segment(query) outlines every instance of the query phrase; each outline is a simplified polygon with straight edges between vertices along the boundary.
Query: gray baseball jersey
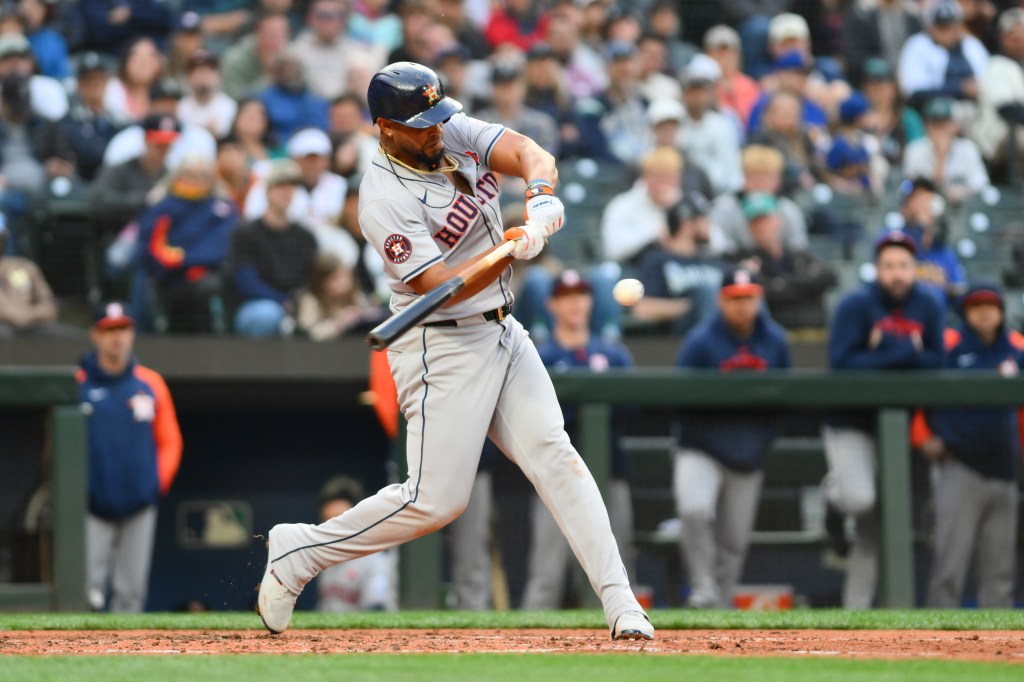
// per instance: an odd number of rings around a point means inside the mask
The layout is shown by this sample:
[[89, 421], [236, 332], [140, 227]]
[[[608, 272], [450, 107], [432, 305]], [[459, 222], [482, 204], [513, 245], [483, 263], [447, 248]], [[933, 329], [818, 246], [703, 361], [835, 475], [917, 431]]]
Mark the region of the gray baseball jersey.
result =
[[[610, 628], [623, 612], [642, 611], [631, 589], [597, 485], [566, 434], [554, 387], [527, 332], [514, 316], [488, 322], [480, 313], [511, 303], [508, 268], [499, 279], [475, 295], [432, 316], [433, 320], [459, 319], [457, 326], [420, 326], [390, 344], [388, 358], [406, 424], [407, 480], [388, 486], [341, 515], [318, 525], [281, 523], [273, 528], [267, 541], [276, 579], [296, 594], [319, 570], [391, 547], [441, 528], [460, 514], [468, 504], [485, 438], [489, 436], [534, 484], [600, 596]], [[478, 255], [503, 240], [496, 179], [489, 167], [490, 152], [506, 130], [459, 114], [444, 125], [444, 146], [473, 190], [472, 196], [458, 191], [444, 174], [416, 174], [378, 153], [360, 187], [360, 224], [367, 239], [383, 256], [392, 292], [392, 309], [400, 310], [416, 297], [408, 282], [438, 262], [455, 264]]]
[[[436, 263], [454, 265], [479, 255], [504, 240], [497, 179], [489, 166], [490, 153], [507, 128], [457, 114], [445, 124], [443, 133], [445, 152], [458, 162], [458, 170], [474, 190], [474, 197], [461, 193], [443, 173], [418, 174], [395, 163], [378, 150], [360, 186], [359, 221], [364, 236], [383, 258], [389, 285], [392, 290], [391, 309], [397, 313], [419, 295], [407, 283]], [[434, 312], [426, 321], [463, 318], [511, 304], [513, 297], [509, 289], [511, 269], [506, 269], [499, 279], [474, 297]]]

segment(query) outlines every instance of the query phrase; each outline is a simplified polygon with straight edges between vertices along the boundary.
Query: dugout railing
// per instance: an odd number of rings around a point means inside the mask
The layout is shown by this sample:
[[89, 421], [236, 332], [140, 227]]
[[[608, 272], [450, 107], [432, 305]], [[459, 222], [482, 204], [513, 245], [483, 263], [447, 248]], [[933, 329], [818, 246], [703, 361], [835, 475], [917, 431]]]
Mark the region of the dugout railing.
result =
[[[629, 405], [652, 410], [728, 408], [738, 410], [773, 409], [812, 414], [831, 409], [867, 409], [876, 412], [879, 447], [879, 501], [882, 523], [881, 604], [890, 607], [912, 607], [915, 601], [911, 507], [910, 453], [908, 433], [911, 410], [918, 407], [1003, 407], [1024, 405], [1024, 384], [1020, 380], [953, 372], [877, 373], [865, 372], [833, 373], [809, 370], [728, 375], [663, 368], [638, 368], [627, 371], [557, 373], [553, 379], [562, 403], [579, 405], [582, 428], [580, 447], [602, 490], [606, 487], [610, 456], [610, 415], [613, 405]], [[53, 532], [50, 581], [41, 583], [0, 584], [0, 609], [45, 609], [78, 610], [84, 607], [84, 517], [86, 505], [85, 421], [72, 368], [0, 368], [0, 409], [39, 409], [48, 415], [45, 455], [52, 484]], [[402, 547], [400, 599], [404, 608], [436, 608], [440, 604], [443, 553], [441, 535], [434, 533]]]
[[[50, 579], [46, 582], [24, 583], [0, 582], [0, 611], [35, 610], [85, 611], [85, 518], [87, 499], [87, 467], [85, 418], [73, 367], [0, 367], [0, 409], [41, 410], [46, 412], [46, 433], [43, 453], [20, 453], [24, 456], [43, 454], [49, 485], [50, 525], [52, 533], [45, 555], [46, 560], [42, 573]], [[5, 456], [18, 456], [4, 449]]]
[[[552, 375], [561, 403], [579, 406], [581, 423], [579, 448], [604, 493], [610, 468], [611, 410], [616, 405], [655, 409], [697, 409], [776, 410], [814, 412], [835, 409], [873, 410], [876, 415], [878, 449], [879, 509], [881, 523], [879, 604], [891, 608], [915, 607], [915, 588], [911, 502], [910, 417], [914, 408], [1001, 407], [1024, 405], [1024, 381], [956, 372], [832, 372], [801, 370], [726, 374], [675, 369], [639, 368], [631, 370], [612, 370], [599, 374], [583, 371], [568, 371]], [[401, 602], [405, 608], [437, 608], [440, 589], [442, 557], [441, 537], [436, 533], [403, 546], [401, 561]]]

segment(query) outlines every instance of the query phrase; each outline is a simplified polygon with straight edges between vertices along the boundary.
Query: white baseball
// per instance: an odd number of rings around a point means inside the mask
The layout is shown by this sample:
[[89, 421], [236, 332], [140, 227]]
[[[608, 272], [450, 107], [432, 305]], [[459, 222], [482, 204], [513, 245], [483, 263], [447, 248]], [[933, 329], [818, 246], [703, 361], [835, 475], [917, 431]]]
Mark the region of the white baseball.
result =
[[613, 289], [613, 297], [620, 305], [628, 307], [632, 306], [641, 300], [644, 294], [644, 286], [638, 279], [623, 279], [616, 283]]

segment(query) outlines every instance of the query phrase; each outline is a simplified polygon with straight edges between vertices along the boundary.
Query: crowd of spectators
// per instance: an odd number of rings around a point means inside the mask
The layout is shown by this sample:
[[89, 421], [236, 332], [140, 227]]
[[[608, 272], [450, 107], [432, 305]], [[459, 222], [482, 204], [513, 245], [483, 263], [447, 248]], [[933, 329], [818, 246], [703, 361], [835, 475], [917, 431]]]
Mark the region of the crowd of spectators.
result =
[[[402, 0], [387, 2], [339, 0], [104, 0], [12, 0], [0, 4], [0, 208], [7, 222], [9, 254], [32, 258], [37, 241], [32, 217], [37, 203], [84, 196], [107, 262], [105, 287], [132, 299], [141, 331], [303, 334], [322, 339], [364, 330], [386, 305], [379, 257], [362, 240], [355, 211], [359, 180], [376, 151], [376, 131], [366, 110], [365, 93], [370, 76], [390, 61], [409, 59], [432, 66], [469, 114], [507, 125], [533, 138], [567, 164], [582, 158], [624, 171], [620, 196], [607, 195], [599, 252], [585, 266], [596, 290], [595, 315], [609, 329], [685, 332], [700, 320], [725, 266], [741, 263], [766, 278], [765, 304], [786, 329], [825, 327], [824, 293], [838, 282], [832, 266], [810, 251], [807, 232], [835, 233], [834, 216], [810, 213], [801, 198], [824, 187], [853, 200], [876, 202], [905, 182], [924, 183], [950, 207], [969, 200], [1018, 166], [1024, 105], [1024, 10], [1012, 2], [858, 0], [847, 2], [727, 2], [684, 16], [684, 3], [663, 0], [617, 3], [606, 0]], [[274, 192], [289, 200], [282, 218], [314, 238], [295, 253], [272, 250], [261, 267], [289, 271], [277, 284], [255, 279], [244, 235], [274, 222]], [[610, 282], [629, 273], [642, 279], [653, 296], [630, 315], [603, 314]], [[528, 325], [544, 337], [550, 274], [520, 297]], [[925, 255], [944, 239], [940, 229], [915, 236]], [[295, 162], [297, 174], [275, 163], [285, 157]], [[864, 225], [858, 234], [879, 232], [881, 225]], [[507, 198], [522, 189], [506, 181]], [[255, 301], [264, 312], [254, 324]]]

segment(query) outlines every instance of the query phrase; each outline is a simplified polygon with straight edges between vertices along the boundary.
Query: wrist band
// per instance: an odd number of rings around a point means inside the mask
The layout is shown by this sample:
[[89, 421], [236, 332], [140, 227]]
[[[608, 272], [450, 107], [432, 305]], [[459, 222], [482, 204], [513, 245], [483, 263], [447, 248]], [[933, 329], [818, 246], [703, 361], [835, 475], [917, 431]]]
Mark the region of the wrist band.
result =
[[525, 192], [527, 198], [544, 195], [554, 195], [555, 193], [553, 186], [547, 180], [535, 180], [528, 183]]

